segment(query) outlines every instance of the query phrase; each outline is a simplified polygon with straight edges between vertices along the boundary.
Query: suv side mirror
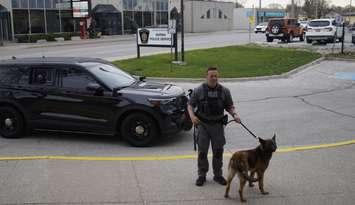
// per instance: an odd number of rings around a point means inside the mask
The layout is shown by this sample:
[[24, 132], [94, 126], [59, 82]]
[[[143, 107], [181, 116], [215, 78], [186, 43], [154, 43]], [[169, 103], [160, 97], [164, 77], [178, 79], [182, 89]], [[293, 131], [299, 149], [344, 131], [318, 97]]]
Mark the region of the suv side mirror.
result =
[[99, 84], [95, 83], [90, 83], [86, 86], [86, 90], [90, 91], [95, 93], [95, 95], [102, 95], [104, 90]]

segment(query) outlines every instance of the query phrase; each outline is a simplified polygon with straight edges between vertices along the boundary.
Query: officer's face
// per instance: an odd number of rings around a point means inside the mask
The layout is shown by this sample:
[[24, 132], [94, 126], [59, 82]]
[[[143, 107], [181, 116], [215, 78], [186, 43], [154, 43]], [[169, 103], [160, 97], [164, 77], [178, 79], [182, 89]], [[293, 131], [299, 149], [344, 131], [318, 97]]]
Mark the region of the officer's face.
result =
[[216, 70], [210, 70], [212, 71], [208, 71], [207, 74], [207, 84], [211, 87], [215, 87], [218, 81], [218, 71]]

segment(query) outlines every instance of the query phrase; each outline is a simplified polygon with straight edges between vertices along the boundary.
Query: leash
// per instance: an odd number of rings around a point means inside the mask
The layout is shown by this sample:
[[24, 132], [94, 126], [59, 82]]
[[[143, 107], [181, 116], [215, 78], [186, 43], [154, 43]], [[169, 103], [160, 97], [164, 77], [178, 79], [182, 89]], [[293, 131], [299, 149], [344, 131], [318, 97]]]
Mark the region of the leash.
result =
[[[255, 139], [259, 139], [259, 137], [258, 137], [251, 131], [241, 122], [240, 123], [244, 129], [246, 129]], [[232, 122], [235, 121], [234, 119], [229, 121], [226, 123], [228, 124]]]

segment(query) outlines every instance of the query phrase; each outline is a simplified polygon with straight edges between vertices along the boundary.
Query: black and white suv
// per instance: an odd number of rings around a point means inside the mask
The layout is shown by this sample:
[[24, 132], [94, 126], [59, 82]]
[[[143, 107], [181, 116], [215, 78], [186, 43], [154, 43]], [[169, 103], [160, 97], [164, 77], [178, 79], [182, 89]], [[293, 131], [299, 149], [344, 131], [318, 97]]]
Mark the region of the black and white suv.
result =
[[13, 59], [0, 62], [0, 135], [9, 138], [14, 138], [22, 136], [28, 131], [35, 129], [61, 130], [110, 134], [118, 134], [134, 146], [145, 146], [149, 145], [161, 136], [184, 130], [189, 130], [192, 126], [186, 110], [187, 98], [183, 89], [171, 84], [163, 84], [151, 82], [147, 82], [142, 78], [137, 78], [119, 69], [107, 61], [89, 58], [30, 58], [28, 59]]

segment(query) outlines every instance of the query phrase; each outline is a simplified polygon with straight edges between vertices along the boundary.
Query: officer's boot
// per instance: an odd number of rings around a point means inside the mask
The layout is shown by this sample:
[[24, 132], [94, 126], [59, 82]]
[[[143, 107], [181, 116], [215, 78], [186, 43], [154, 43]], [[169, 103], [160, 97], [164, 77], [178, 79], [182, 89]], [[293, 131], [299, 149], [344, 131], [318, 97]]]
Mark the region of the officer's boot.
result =
[[225, 179], [222, 174], [223, 158], [223, 154], [224, 150], [222, 149], [215, 149], [217, 150], [213, 150], [213, 159], [212, 164], [214, 173], [214, 177], [213, 180], [222, 185], [226, 185], [227, 183]]
[[203, 186], [206, 180], [206, 174], [208, 171], [209, 165], [207, 155], [208, 154], [207, 152], [199, 151], [198, 154], [198, 177], [195, 184], [197, 185], [195, 186]]

